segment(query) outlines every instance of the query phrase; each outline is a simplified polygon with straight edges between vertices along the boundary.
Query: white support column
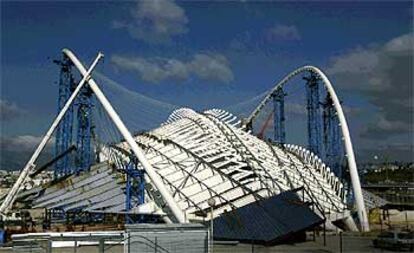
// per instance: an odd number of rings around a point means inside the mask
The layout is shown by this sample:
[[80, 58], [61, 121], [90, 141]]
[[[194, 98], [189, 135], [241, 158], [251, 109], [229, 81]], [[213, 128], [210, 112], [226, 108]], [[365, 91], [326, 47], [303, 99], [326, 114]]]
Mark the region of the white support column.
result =
[[100, 59], [104, 56], [99, 52], [98, 55], [92, 64], [88, 71], [85, 70], [84, 76], [59, 113], [52, 124], [28, 162], [21, 172], [18, 178], [15, 183], [11, 189], [0, 207], [0, 213], [4, 215], [11, 207], [22, 185], [25, 181], [30, 171], [35, 167], [35, 163], [37, 159], [49, 140], [58, 125], [71, 105], [86, 81], [90, 78], [90, 75]]
[[[174, 199], [171, 194], [162, 181], [161, 177], [157, 173], [150, 163], [148, 161], [143, 152], [139, 147], [135, 141], [133, 137], [111, 105], [94, 80], [91, 77], [88, 81], [90, 87], [95, 94], [114, 123], [126, 141], [129, 145], [132, 151], [136, 156], [144, 168], [147, 174], [153, 183], [159, 191], [173, 213], [178, 222], [183, 223], [187, 222], [185, 215]], [[82, 75], [86, 75], [86, 70], [83, 65], [71, 51], [67, 49], [63, 49], [63, 53], [73, 62]]]
[[355, 197], [356, 207], [357, 205], [357, 211], [361, 226], [362, 231], [369, 231], [369, 224], [364, 201], [358, 172], [354, 153], [350, 135], [346, 119], [343, 112], [342, 107], [330, 81], [322, 71], [315, 67], [309, 67], [319, 75], [322, 79], [324, 83], [326, 88], [332, 99], [335, 108], [337, 112], [340, 125], [342, 131], [348, 164], [350, 172], [351, 180]]

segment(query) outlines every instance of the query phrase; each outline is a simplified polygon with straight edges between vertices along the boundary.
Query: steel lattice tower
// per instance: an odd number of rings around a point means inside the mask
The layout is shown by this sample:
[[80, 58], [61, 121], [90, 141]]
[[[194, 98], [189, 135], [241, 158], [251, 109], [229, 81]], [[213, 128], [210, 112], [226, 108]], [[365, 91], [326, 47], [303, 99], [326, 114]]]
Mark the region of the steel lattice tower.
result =
[[[55, 152], [55, 156], [59, 156], [69, 149], [73, 141], [74, 115], [76, 110], [77, 126], [76, 147], [77, 149], [75, 163], [71, 162], [71, 156], [67, 154], [56, 162], [54, 174], [55, 178], [88, 169], [91, 164], [93, 159], [92, 156], [91, 139], [92, 133], [92, 111], [93, 107], [92, 98], [92, 93], [88, 86], [85, 86], [80, 93], [76, 100], [76, 104], [71, 106], [58, 126], [56, 131]], [[72, 62], [64, 55], [62, 59], [53, 61], [60, 66], [59, 88], [58, 103], [58, 112], [61, 111], [66, 102], [71, 95], [76, 85], [72, 71]]]
[[323, 159], [324, 158], [323, 153], [321, 129], [321, 115], [320, 111], [319, 88], [319, 79], [316, 74], [312, 73], [307, 77], [302, 78], [307, 81], [306, 88], [307, 102], [308, 120], [307, 124], [308, 132], [308, 147], [310, 151], [311, 151]]
[[328, 165], [334, 172], [337, 177], [342, 178], [342, 172], [341, 168], [342, 162], [342, 147], [340, 131], [339, 127], [339, 123], [333, 103], [333, 102], [329, 94], [325, 97], [325, 101], [323, 104], [323, 138], [325, 150], [326, 161]]
[[281, 144], [284, 144], [286, 135], [285, 130], [285, 124], [284, 103], [284, 98], [286, 94], [284, 92], [282, 88], [281, 88], [277, 90], [273, 96], [274, 114], [274, 141]]
[[[74, 80], [72, 73], [72, 67], [73, 65], [69, 59], [65, 56], [63, 56], [62, 60], [57, 60], [53, 61], [60, 66], [59, 90], [58, 99], [58, 112], [62, 110], [63, 107], [73, 91], [75, 85]], [[58, 126], [56, 131], [55, 148], [55, 156], [57, 156], [68, 150], [71, 144], [72, 140], [73, 118], [74, 111], [73, 106], [71, 106], [64, 117], [61, 122]], [[71, 164], [70, 160], [70, 156], [66, 156], [57, 161], [55, 165], [54, 176], [59, 177], [70, 173], [70, 168]]]
[[92, 129], [92, 113], [93, 105], [92, 96], [92, 92], [88, 86], [85, 86], [79, 96], [77, 102], [77, 142], [76, 167], [76, 173], [88, 169], [92, 163], [92, 149], [91, 145]]
[[[127, 212], [133, 208], [137, 206], [145, 203], [145, 183], [144, 174], [145, 176], [144, 170], [138, 168], [136, 163], [136, 159], [132, 159], [126, 167], [125, 171], [127, 179], [126, 182], [126, 194], [125, 211]], [[143, 221], [143, 216], [138, 217], [138, 220], [134, 220], [131, 216], [127, 214], [126, 217], [126, 223], [130, 223], [141, 222]]]

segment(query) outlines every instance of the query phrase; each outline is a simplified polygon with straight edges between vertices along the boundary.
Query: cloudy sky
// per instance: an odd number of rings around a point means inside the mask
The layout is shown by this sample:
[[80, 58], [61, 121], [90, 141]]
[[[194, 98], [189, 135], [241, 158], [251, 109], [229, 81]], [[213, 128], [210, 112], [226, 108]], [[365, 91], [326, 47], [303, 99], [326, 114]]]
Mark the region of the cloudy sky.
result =
[[[69, 47], [86, 63], [90, 63], [99, 50], [105, 53], [105, 60], [96, 68], [101, 81], [118, 86], [111, 94], [122, 115], [134, 115], [136, 111], [146, 112], [142, 117], [137, 114], [133, 131], [149, 128], [150, 123], [158, 124], [161, 119], [154, 119], [161, 107], [184, 106], [200, 110], [210, 108], [236, 108], [243, 101], [260, 102], [251, 98], [266, 91], [292, 70], [306, 64], [318, 66], [328, 75], [344, 105], [359, 162], [371, 161], [376, 154], [382, 159], [413, 161], [413, 6], [411, 1], [313, 2], [198, 2], [158, 0], [135, 2], [68, 2], [1, 1], [1, 91], [0, 106], [1, 134], [0, 139], [1, 167], [18, 168], [25, 161], [56, 114], [58, 68], [51, 61], [60, 57], [61, 48]], [[306, 142], [306, 120], [303, 83], [299, 78], [288, 92], [287, 141], [298, 143]], [[124, 94], [122, 98], [113, 94]]]

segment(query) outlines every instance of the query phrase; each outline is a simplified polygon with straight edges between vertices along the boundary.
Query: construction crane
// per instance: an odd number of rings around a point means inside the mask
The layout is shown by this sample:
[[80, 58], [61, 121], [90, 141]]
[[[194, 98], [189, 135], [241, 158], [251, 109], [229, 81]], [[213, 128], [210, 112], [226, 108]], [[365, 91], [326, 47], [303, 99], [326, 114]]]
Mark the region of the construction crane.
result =
[[269, 126], [273, 118], [274, 112], [273, 110], [272, 110], [267, 117], [258, 134], [257, 135], [258, 138], [263, 139], [264, 137], [265, 132], [266, 130]]

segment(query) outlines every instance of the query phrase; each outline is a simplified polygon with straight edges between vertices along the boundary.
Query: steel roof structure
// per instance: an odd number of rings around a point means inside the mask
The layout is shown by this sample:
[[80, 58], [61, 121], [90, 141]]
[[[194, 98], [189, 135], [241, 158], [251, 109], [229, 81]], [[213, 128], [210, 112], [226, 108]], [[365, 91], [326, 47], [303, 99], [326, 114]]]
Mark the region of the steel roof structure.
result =
[[[317, 211], [320, 215], [343, 218], [349, 214], [345, 201], [346, 192], [341, 182], [319, 158], [303, 148], [292, 145], [278, 146], [260, 139], [244, 130], [240, 121], [230, 113], [219, 109], [214, 109], [202, 112], [196, 112], [190, 109], [182, 108], [173, 112], [165, 123], [158, 128], [134, 137], [136, 142], [142, 149], [146, 157], [169, 190], [177, 204], [189, 220], [203, 220], [210, 219], [208, 199], [215, 198], [214, 218], [226, 211], [232, 210], [244, 206], [257, 200], [262, 200], [286, 191], [299, 188], [304, 188], [304, 200], [315, 203]], [[128, 144], [124, 142], [119, 144], [114, 148], [105, 149], [102, 157], [122, 167], [119, 157], [125, 160], [129, 159], [125, 152], [130, 152]], [[169, 219], [174, 219], [157, 190], [149, 180], [145, 189], [157, 207], [163, 208]]]
[[[126, 162], [132, 157], [145, 172], [146, 182], [145, 189], [146, 201], [129, 211], [136, 213], [152, 213], [162, 215], [166, 221], [183, 223], [210, 219], [210, 199], [214, 199], [213, 219], [226, 211], [239, 208], [259, 200], [264, 200], [290, 190], [303, 189], [303, 200], [313, 204], [317, 213], [331, 221], [342, 219], [349, 220], [350, 215], [345, 200], [347, 195], [343, 185], [330, 169], [313, 153], [299, 146], [287, 144], [279, 145], [259, 139], [248, 131], [248, 126], [231, 113], [219, 109], [215, 109], [199, 112], [186, 108], [178, 109], [171, 114], [166, 122], [156, 129], [133, 137], [104, 94], [90, 74], [103, 54], [99, 54], [88, 70], [70, 50], [64, 48], [63, 53], [72, 61], [83, 77], [74, 91], [56, 118], [0, 207], [0, 213], [6, 213], [11, 207], [13, 202], [26, 179], [36, 166], [35, 162], [58, 124], [84, 84], [86, 83], [103, 107], [125, 141], [111, 146], [107, 146], [100, 152], [101, 160], [107, 164], [97, 174], [93, 170], [69, 177], [61, 183], [70, 183], [61, 187], [57, 184], [45, 188], [34, 202], [36, 207], [59, 208], [66, 210], [79, 208], [90, 211], [122, 211], [125, 195], [122, 184], [118, 184], [108, 164], [119, 170], [124, 168]], [[318, 74], [332, 98], [339, 120], [345, 146], [358, 215], [362, 230], [369, 230], [366, 217], [366, 213], [348, 127], [340, 104], [331, 84], [325, 75], [317, 67], [305, 66], [292, 72], [276, 85], [274, 89], [284, 85], [294, 76], [307, 71]], [[273, 89], [246, 121], [251, 121], [269, 100], [273, 94]]]

